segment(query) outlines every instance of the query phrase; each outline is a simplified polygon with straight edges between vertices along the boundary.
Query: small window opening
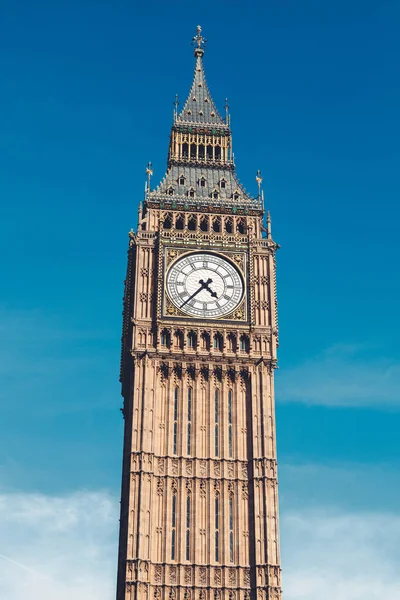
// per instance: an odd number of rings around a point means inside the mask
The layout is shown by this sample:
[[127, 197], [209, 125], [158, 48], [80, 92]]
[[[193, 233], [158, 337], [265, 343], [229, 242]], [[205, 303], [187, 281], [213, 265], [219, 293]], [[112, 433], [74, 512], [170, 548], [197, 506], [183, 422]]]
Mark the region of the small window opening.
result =
[[241, 234], [245, 234], [246, 232], [246, 226], [244, 222], [245, 221], [240, 220], [237, 224], [237, 231]]
[[184, 176], [180, 176], [179, 180], [179, 184], [182, 185], [186, 184], [185, 183], [185, 178]]
[[208, 230], [208, 217], [202, 217], [200, 224], [200, 228], [202, 231], [207, 232]]
[[163, 225], [164, 229], [171, 229], [172, 224], [172, 220], [170, 215], [167, 215], [164, 219]]
[[197, 224], [197, 220], [195, 216], [193, 215], [189, 217], [188, 222], [188, 229], [192, 231], [196, 230]]
[[175, 226], [177, 230], [183, 230], [184, 228], [184, 219], [183, 215], [179, 215], [176, 220], [176, 222]]
[[221, 223], [219, 218], [215, 218], [213, 222], [213, 231], [218, 233], [219, 232], [221, 231]]
[[205, 187], [206, 185], [206, 179], [203, 177], [201, 177], [199, 181], [200, 185], [200, 187]]
[[167, 194], [170, 196], [172, 196], [174, 192], [173, 188], [171, 186], [169, 189], [168, 187]]
[[227, 233], [232, 233], [233, 231], [233, 223], [232, 219], [227, 219], [225, 223], [225, 229]]

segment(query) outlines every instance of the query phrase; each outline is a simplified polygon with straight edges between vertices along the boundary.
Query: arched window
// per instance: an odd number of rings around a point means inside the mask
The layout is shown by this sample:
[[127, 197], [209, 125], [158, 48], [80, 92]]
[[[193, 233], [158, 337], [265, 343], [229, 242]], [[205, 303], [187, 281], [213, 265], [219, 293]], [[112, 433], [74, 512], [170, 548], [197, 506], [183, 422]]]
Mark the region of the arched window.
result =
[[191, 502], [190, 497], [188, 494], [186, 501], [186, 550], [185, 554], [186, 560], [190, 560], [190, 536], [191, 514]]
[[202, 216], [200, 222], [200, 229], [205, 232], [207, 232], [209, 228], [209, 220], [207, 216]]
[[232, 233], [233, 231], [233, 219], [230, 217], [225, 219], [225, 229], [227, 233]]
[[174, 194], [174, 190], [173, 187], [169, 187], [167, 190], [167, 194], [170, 196], [172, 196]]
[[192, 413], [192, 408], [193, 392], [192, 388], [188, 388], [187, 409], [188, 414], [187, 433], [187, 454], [190, 455], [191, 453], [191, 435]]
[[178, 420], [178, 410], [179, 392], [179, 388], [175, 386], [174, 393], [173, 418], [173, 454], [177, 455], [177, 440]]
[[207, 159], [212, 160], [213, 158], [213, 147], [211, 145], [207, 145], [206, 149]]
[[171, 544], [171, 560], [175, 560], [176, 556], [176, 494], [173, 494], [172, 499], [171, 522], [172, 527]]
[[229, 546], [230, 562], [234, 562], [234, 542], [233, 535], [234, 537], [233, 531], [234, 527], [233, 526], [233, 498], [234, 497], [230, 496], [229, 501]]
[[186, 180], [184, 176], [182, 174], [179, 178], [179, 185], [184, 185]]
[[169, 347], [170, 345], [170, 333], [167, 331], [169, 330], [164, 330], [161, 332], [160, 339], [161, 346]]
[[241, 351], [245, 351], [248, 352], [249, 350], [249, 338], [245, 335], [243, 334], [240, 338], [240, 346], [239, 346]]
[[223, 338], [221, 334], [220, 333], [216, 333], [214, 336], [214, 349], [217, 350], [222, 351], [223, 347]]
[[210, 336], [208, 332], [202, 332], [201, 336], [202, 348], [204, 350], [210, 351]]
[[190, 157], [191, 159], [195, 159], [196, 157], [196, 144], [192, 143], [190, 146]]
[[225, 179], [221, 179], [220, 183], [220, 187], [221, 189], [225, 189], [226, 187], [226, 181]]
[[167, 214], [164, 218], [163, 225], [164, 229], [171, 229], [172, 223], [172, 216], [169, 214]]
[[220, 160], [221, 158], [221, 148], [218, 144], [216, 147], [215, 145], [215, 158], [216, 160]]
[[178, 349], [183, 350], [183, 345], [184, 347], [183, 341], [184, 343], [184, 337], [182, 332], [178, 330], [174, 332], [174, 344], [175, 348], [180, 348]]
[[220, 232], [221, 230], [221, 221], [220, 217], [215, 217], [213, 220], [213, 231], [216, 232]]
[[218, 457], [219, 455], [219, 402], [219, 390], [217, 389], [215, 390], [214, 403], [214, 409], [215, 425], [214, 448], [215, 452], [215, 456]]
[[206, 181], [205, 177], [202, 176], [199, 180], [199, 186], [201, 187], [205, 187], [206, 185]]
[[182, 215], [178, 215], [176, 219], [176, 221], [175, 226], [177, 230], [183, 230], [184, 228], [184, 216]]
[[227, 337], [228, 346], [228, 350], [234, 352], [236, 352], [236, 335], [232, 333], [229, 333]]
[[194, 231], [197, 227], [197, 219], [195, 215], [189, 215], [188, 222], [188, 230]]
[[233, 423], [232, 424], [233, 419], [232, 418], [233, 398], [233, 394], [232, 390], [229, 390], [228, 393], [228, 446], [229, 458], [233, 458], [233, 433], [232, 429]]
[[192, 348], [193, 349], [196, 347], [197, 343], [197, 337], [195, 332], [191, 331], [190, 331], [187, 336], [187, 344], [188, 348]]
[[239, 219], [237, 222], [237, 229], [238, 233], [243, 234], [247, 233], [246, 232], [246, 224], [244, 219]]
[[199, 159], [204, 160], [205, 154], [205, 146], [202, 144], [201, 143], [198, 147], [198, 155]]
[[182, 157], [184, 158], [188, 158], [188, 150], [189, 148], [187, 143], [183, 143], [182, 148]]
[[217, 495], [215, 498], [215, 504], [214, 502], [215, 510], [215, 562], [219, 562], [220, 559], [219, 554], [220, 554], [219, 549], [219, 534], [220, 516], [219, 512], [220, 508], [219, 496]]

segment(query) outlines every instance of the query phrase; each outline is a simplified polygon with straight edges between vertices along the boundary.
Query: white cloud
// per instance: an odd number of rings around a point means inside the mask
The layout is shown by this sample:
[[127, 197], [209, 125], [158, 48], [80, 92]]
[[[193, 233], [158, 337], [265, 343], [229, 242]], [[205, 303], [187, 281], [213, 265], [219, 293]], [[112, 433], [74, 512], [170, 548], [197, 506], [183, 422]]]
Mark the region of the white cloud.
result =
[[42, 494], [16, 493], [0, 495], [0, 598], [15, 600], [26, 598], [30, 600], [91, 600], [108, 600], [114, 597], [117, 549], [117, 532], [118, 526], [117, 503], [106, 493], [79, 492], [63, 497], [46, 496]]
[[282, 377], [278, 376], [277, 391], [277, 399], [286, 402], [299, 402], [311, 405], [344, 406], [350, 407], [367, 406], [387, 407], [400, 405], [400, 363], [392, 360], [377, 357], [375, 351], [355, 346], [347, 346], [337, 345], [310, 359], [292, 368], [282, 370]]
[[335, 512], [319, 510], [283, 513], [282, 523], [284, 580], [283, 585], [285, 600], [336, 600], [340, 598], [347, 600], [382, 600], [398, 600], [400, 596], [400, 514], [362, 512], [358, 513]]
[[[0, 494], [0, 597], [9, 600], [55, 600], [111, 600], [115, 594], [117, 548], [118, 502], [106, 493], [79, 492], [62, 497], [54, 497], [41, 494]], [[336, 600], [341, 597], [350, 600], [398, 600], [400, 596], [399, 548], [400, 544], [400, 514], [364, 511], [357, 513], [320, 508], [283, 511], [281, 517], [284, 600]]]

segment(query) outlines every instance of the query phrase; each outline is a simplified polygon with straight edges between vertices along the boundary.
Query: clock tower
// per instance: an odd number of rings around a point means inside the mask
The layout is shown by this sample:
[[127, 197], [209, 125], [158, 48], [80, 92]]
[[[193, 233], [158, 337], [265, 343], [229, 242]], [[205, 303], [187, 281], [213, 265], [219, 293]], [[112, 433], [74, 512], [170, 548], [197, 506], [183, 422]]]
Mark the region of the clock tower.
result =
[[228, 105], [223, 119], [213, 102], [203, 71], [204, 40], [199, 26], [195, 39], [195, 72], [189, 95], [181, 111], [176, 103], [169, 147], [167, 172], [158, 187], [152, 189], [150, 163], [144, 203], [140, 205], [138, 229], [130, 237], [124, 299], [121, 374], [125, 426], [123, 458], [117, 600], [281, 600], [274, 392], [274, 373], [277, 357], [277, 309], [275, 283], [275, 253], [278, 245], [272, 240], [269, 213], [263, 226], [264, 211], [260, 173], [257, 173], [258, 193], [255, 197], [247, 192], [236, 177]]

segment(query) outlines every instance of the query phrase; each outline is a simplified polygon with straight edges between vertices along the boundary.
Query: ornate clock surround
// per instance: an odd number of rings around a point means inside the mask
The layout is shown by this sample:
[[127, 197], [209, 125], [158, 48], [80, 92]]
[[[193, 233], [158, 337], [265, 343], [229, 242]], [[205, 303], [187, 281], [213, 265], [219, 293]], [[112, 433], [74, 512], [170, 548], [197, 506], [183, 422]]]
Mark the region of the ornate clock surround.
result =
[[[173, 246], [164, 246], [163, 252], [159, 252], [163, 259], [162, 264], [162, 279], [163, 283], [161, 307], [161, 318], [174, 321], [179, 320], [202, 322], [218, 322], [225, 323], [234, 321], [247, 324], [249, 313], [249, 282], [247, 264], [247, 257], [245, 251], [222, 250], [211, 247], [202, 246], [200, 249], [196, 248], [185, 248]], [[189, 316], [174, 305], [169, 298], [166, 289], [166, 277], [171, 264], [181, 257], [195, 253], [196, 252], [203, 252], [215, 255], [219, 257], [225, 258], [233, 264], [238, 270], [242, 278], [244, 285], [244, 293], [240, 302], [233, 311], [228, 314], [216, 318], [198, 317]]]

